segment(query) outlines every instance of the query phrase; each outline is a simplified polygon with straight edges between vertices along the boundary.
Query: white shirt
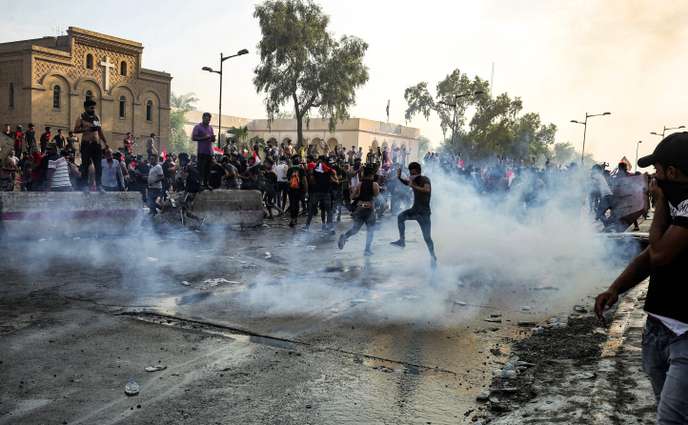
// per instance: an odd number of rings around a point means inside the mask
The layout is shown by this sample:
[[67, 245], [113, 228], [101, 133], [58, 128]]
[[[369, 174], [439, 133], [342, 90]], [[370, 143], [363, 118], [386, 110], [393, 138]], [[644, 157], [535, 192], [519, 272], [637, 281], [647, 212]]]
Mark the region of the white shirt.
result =
[[50, 182], [50, 187], [52, 188], [71, 187], [71, 182], [69, 176], [69, 168], [66, 160], [64, 157], [60, 157], [56, 160], [50, 160], [48, 163], [48, 168], [54, 170], [52, 178]]
[[158, 163], [150, 169], [148, 177], [148, 187], [154, 189], [162, 189], [162, 181], [164, 174], [161, 164]]
[[285, 182], [287, 181], [287, 177], [288, 165], [285, 163], [280, 163], [274, 167], [274, 171], [277, 176], [277, 181], [280, 182]]
[[675, 319], [670, 318], [658, 315], [652, 313], [648, 313], [648, 315], [653, 317], [661, 321], [664, 325], [678, 336], [680, 336], [687, 332], [688, 332], [688, 324], [682, 322]]

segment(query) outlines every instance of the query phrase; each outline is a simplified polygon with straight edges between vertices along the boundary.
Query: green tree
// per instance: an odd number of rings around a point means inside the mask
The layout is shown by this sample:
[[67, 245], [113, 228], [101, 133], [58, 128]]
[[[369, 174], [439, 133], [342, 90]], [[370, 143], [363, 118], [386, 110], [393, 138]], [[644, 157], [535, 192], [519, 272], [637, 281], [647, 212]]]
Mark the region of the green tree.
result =
[[[484, 95], [461, 96], [466, 94], [478, 92], [489, 93], [489, 83], [477, 77], [471, 79], [457, 69], [437, 84], [435, 97], [430, 94], [425, 81], [406, 89], [405, 98], [407, 102], [406, 119], [410, 120], [414, 115], [421, 113], [427, 120], [432, 112], [437, 113], [444, 136], [443, 149], [471, 158], [483, 158], [496, 155], [525, 160], [542, 157], [549, 157], [556, 132], [556, 126], [552, 124], [543, 124], [538, 113], [523, 113], [523, 103], [519, 97], [511, 98], [506, 92], [495, 97]], [[451, 139], [446, 136], [447, 130], [451, 131]]]
[[185, 114], [189, 111], [196, 110], [195, 104], [198, 100], [194, 93], [188, 93], [177, 96], [172, 92], [170, 100], [171, 109], [170, 116], [170, 148], [172, 152], [187, 152], [190, 148], [190, 140], [184, 129], [185, 119]]
[[553, 145], [552, 150], [552, 161], [559, 165], [565, 165], [577, 160], [580, 156], [575, 149], [570, 143], [566, 142], [567, 143], [557, 143]]
[[232, 137], [236, 139], [240, 148], [246, 147], [246, 142], [249, 133], [247, 125], [242, 127], [231, 127], [228, 131], [232, 136]]
[[419, 136], [418, 141], [418, 157], [423, 157], [430, 147], [430, 139], [424, 136]]
[[427, 82], [422, 82], [410, 87], [405, 90], [404, 96], [407, 103], [407, 109], [405, 113], [405, 120], [410, 120], [420, 112], [427, 120], [432, 112], [436, 113], [440, 121], [440, 125], [445, 138], [448, 130], [454, 139], [461, 133], [461, 128], [465, 123], [465, 114], [468, 108], [483, 96], [464, 96], [467, 94], [481, 91], [486, 93], [489, 87], [487, 82], [477, 77], [471, 80], [467, 75], [462, 73], [459, 69], [455, 69], [436, 85], [436, 93], [434, 97], [429, 91]]
[[178, 110], [181, 110], [185, 112], [196, 110], [196, 106], [195, 105], [199, 100], [193, 92], [188, 93], [177, 96], [173, 93], [171, 94], [170, 103], [171, 108]]
[[344, 36], [337, 40], [327, 30], [329, 19], [316, 4], [309, 0], [268, 0], [255, 7], [254, 17], [258, 19], [262, 34], [262, 38], [258, 45], [261, 62], [255, 70], [254, 84], [258, 93], [265, 93], [266, 110], [269, 118], [273, 119], [285, 104], [290, 103], [297, 123], [298, 145], [303, 145], [303, 120], [308, 118], [311, 109], [316, 108], [321, 116], [330, 119], [330, 128], [334, 129], [336, 122], [349, 117], [348, 108], [355, 103], [355, 90], [369, 79], [367, 68], [362, 62], [368, 44], [356, 37]]

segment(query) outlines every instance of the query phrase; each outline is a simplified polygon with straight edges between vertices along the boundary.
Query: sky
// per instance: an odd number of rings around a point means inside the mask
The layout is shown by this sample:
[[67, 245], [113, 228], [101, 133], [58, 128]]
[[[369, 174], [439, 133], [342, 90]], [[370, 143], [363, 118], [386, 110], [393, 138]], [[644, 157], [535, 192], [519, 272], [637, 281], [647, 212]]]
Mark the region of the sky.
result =
[[[685, 71], [688, 59], [682, 50], [688, 43], [688, 1], [607, 0], [589, 1], [509, 0], [495, 1], [319, 0], [322, 10], [330, 16], [330, 30], [338, 37], [345, 34], [361, 37], [370, 45], [364, 60], [369, 69], [369, 81], [357, 91], [357, 102], [350, 112], [351, 116], [385, 120], [385, 105], [391, 100], [390, 120], [404, 125], [404, 89], [425, 80], [431, 88], [454, 69], [489, 80], [494, 62], [493, 94], [505, 92], [522, 98], [525, 112], [538, 112], [544, 121], [558, 125], [556, 142], [570, 142], [580, 151], [584, 127], [569, 122], [584, 119], [586, 113], [612, 112], [610, 116], [589, 119], [586, 148], [599, 161], [616, 162], [625, 154], [633, 163], [638, 140], [640, 156], [650, 153], [661, 138], [649, 134], [664, 127], [688, 126], [688, 117], [681, 97], [688, 92], [688, 80]], [[250, 54], [224, 62], [223, 114], [252, 118], [265, 117], [263, 98], [252, 85], [253, 72], [260, 59], [256, 47], [261, 35], [253, 12], [256, 1], [212, 0], [201, 2], [170, 0], [163, 2], [121, 0], [109, 1], [0, 0], [3, 12], [0, 42], [54, 35], [70, 25], [138, 41], [144, 44], [143, 67], [172, 73], [172, 92], [197, 94], [199, 110], [218, 111], [218, 76], [201, 71], [202, 66], [218, 67], [220, 51], [228, 55], [246, 47]], [[437, 145], [442, 137], [438, 119], [419, 116], [408, 122]]]

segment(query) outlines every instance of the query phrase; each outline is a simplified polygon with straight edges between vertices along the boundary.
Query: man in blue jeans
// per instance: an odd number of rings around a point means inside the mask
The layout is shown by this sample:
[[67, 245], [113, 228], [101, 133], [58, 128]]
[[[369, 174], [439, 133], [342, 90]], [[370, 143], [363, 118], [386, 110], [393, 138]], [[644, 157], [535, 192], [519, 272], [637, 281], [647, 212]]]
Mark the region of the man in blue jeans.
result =
[[618, 295], [632, 288], [649, 276], [650, 282], [644, 308], [648, 315], [643, 337], [643, 367], [650, 379], [658, 403], [657, 414], [657, 423], [661, 425], [676, 424], [688, 424], [688, 305], [688, 285], [685, 281], [688, 270], [688, 132], [672, 134], [661, 141], [652, 154], [638, 160], [639, 167], [654, 165], [656, 172], [649, 188], [655, 201], [655, 213], [649, 235], [649, 246], [630, 263], [608, 290], [597, 296], [595, 307], [597, 315], [602, 319], [604, 309], [616, 303]]
[[405, 221], [410, 220], [414, 220], [418, 222], [425, 242], [429, 251], [433, 266], [436, 262], [433, 239], [431, 237], [431, 211], [430, 207], [431, 191], [431, 182], [428, 177], [421, 175], [421, 165], [416, 162], [411, 162], [408, 167], [410, 176], [408, 180], [401, 177], [401, 166], [397, 171], [397, 177], [401, 183], [412, 188], [414, 196], [414, 201], [411, 208], [404, 211], [398, 215], [398, 220], [399, 240], [390, 243], [401, 248], [405, 247]]

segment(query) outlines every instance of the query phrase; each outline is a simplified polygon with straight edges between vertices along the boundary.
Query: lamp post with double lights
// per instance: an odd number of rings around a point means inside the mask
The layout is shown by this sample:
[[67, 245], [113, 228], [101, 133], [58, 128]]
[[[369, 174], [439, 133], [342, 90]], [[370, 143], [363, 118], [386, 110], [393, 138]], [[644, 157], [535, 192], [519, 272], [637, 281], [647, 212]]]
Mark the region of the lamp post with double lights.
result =
[[222, 114], [221, 115], [222, 107], [222, 88], [223, 66], [224, 61], [239, 56], [243, 55], [248, 54], [248, 49], [240, 49], [236, 54], [228, 56], [224, 56], [222, 52], [220, 55], [220, 67], [219, 71], [207, 66], [202, 67], [202, 70], [205, 71], [218, 74], [220, 76], [219, 99], [218, 134], [217, 141], [218, 147], [221, 147], [221, 140], [220, 136], [222, 132], [221, 122]]
[[584, 126], [583, 142], [582, 146], [581, 155], [581, 165], [583, 164], [584, 160], [584, 154], [586, 138], [587, 126], [588, 119], [592, 117], [603, 116], [611, 115], [611, 112], [606, 112], [598, 114], [589, 114], [586, 112], [585, 116], [585, 120], [582, 122], [576, 120], [572, 120], [569, 122], [579, 124]]
[[685, 125], [680, 125], [682, 126], [673, 127], [669, 127], [663, 126], [663, 130], [662, 130], [661, 134], [657, 132], [650, 132], [651, 135], [653, 135], [661, 137], [662, 139], [664, 138], [667, 131], [682, 129], [686, 128], [685, 127]]
[[452, 140], [451, 138], [452, 145], [454, 145], [455, 139], [455, 135], [457, 123], [457, 119], [458, 99], [465, 97], [472, 96], [476, 96], [484, 94], [484, 91], [480, 90], [473, 92], [468, 92], [456, 95], [453, 98], [453, 103], [442, 101], [438, 102], [443, 105], [452, 107], [454, 113], [452, 123]]

